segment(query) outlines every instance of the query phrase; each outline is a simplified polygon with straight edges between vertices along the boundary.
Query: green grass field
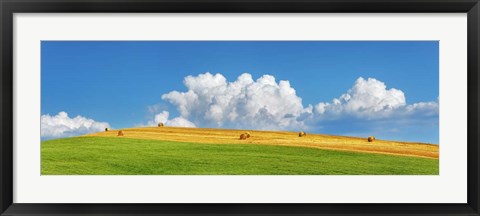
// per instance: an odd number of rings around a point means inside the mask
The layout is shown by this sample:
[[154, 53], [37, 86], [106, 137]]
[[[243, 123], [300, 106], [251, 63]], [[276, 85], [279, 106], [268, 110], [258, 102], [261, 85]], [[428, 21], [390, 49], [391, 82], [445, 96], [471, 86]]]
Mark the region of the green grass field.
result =
[[41, 147], [41, 175], [48, 175], [342, 175], [346, 174], [353, 175], [439, 175], [439, 164], [438, 159], [399, 156], [327, 150], [299, 147], [239, 144], [204, 144], [122, 138], [94, 137], [75, 137], [69, 138], [43, 141]]

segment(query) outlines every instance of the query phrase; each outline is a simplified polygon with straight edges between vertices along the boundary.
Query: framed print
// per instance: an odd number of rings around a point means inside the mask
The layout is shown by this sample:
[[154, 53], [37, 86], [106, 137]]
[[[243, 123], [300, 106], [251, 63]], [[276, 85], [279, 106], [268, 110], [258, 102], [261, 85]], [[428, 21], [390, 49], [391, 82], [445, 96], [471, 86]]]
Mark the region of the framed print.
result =
[[5, 1], [1, 1], [2, 37], [1, 188], [1, 215], [212, 215], [357, 215], [361, 214], [410, 215], [479, 215], [478, 142], [479, 5], [477, 0], [457, 1], [321, 1], [179, 1]]

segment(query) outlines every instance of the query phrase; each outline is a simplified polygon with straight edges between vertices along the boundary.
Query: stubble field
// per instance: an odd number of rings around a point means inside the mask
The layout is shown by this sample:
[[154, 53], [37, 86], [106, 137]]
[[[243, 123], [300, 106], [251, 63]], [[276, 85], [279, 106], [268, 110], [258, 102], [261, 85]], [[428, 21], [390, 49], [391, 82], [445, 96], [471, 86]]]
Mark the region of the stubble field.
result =
[[[296, 132], [260, 131], [192, 128], [158, 127], [138, 128], [122, 129], [124, 136], [117, 136], [118, 130], [95, 133], [77, 137], [51, 140], [42, 142], [41, 154], [42, 160], [42, 175], [346, 175], [439, 175], [439, 149], [438, 145], [380, 140], [369, 142], [364, 138], [311, 134], [300, 138]], [[252, 136], [246, 140], [239, 140], [240, 134], [248, 131]]]

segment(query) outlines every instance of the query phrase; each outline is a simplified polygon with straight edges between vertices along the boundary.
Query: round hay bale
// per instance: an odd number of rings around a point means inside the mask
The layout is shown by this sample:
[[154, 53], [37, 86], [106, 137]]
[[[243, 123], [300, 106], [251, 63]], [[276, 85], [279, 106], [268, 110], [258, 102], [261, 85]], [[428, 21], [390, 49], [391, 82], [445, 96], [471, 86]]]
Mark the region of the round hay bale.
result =
[[164, 124], [162, 123], [158, 123], [158, 127], [164, 127]]
[[303, 137], [307, 135], [306, 134], [304, 131], [300, 131], [302, 132], [299, 132], [299, 137]]
[[376, 139], [375, 138], [374, 136], [370, 136], [367, 138], [368, 142], [372, 142]]
[[117, 136], [123, 136], [124, 134], [122, 130], [120, 130], [119, 132], [118, 130]]
[[244, 133], [247, 135], [247, 138], [251, 138], [249, 137], [251, 136], [249, 132]]
[[246, 140], [248, 137], [249, 136], [245, 133], [244, 133], [240, 135], [240, 140]]
[[109, 131], [110, 129], [109, 128], [105, 128], [105, 131]]

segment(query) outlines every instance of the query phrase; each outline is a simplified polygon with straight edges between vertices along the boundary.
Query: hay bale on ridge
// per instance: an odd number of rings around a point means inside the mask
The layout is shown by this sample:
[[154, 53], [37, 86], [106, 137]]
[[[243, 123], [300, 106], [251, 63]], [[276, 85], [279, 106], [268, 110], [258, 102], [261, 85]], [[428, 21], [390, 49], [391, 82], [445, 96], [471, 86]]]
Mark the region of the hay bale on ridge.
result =
[[299, 132], [299, 137], [303, 137], [307, 135], [306, 134], [304, 131], [300, 131], [302, 132]]
[[242, 133], [240, 136], [240, 140], [247, 140], [245, 139], [249, 138], [249, 134], [245, 133]]
[[164, 127], [164, 124], [162, 123], [158, 123], [158, 127]]
[[119, 132], [118, 130], [117, 136], [123, 136], [124, 134], [122, 130], [120, 130]]
[[374, 136], [370, 136], [367, 138], [368, 142], [372, 142], [376, 139], [375, 138]]

